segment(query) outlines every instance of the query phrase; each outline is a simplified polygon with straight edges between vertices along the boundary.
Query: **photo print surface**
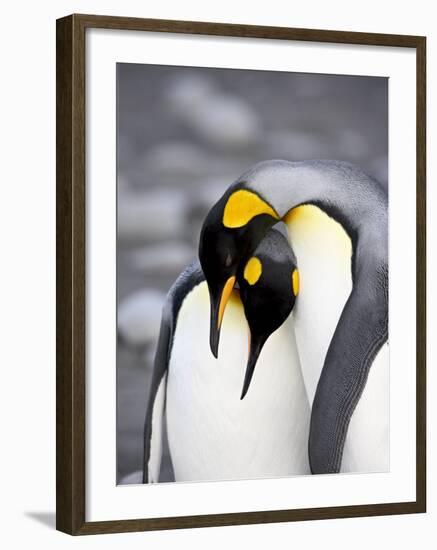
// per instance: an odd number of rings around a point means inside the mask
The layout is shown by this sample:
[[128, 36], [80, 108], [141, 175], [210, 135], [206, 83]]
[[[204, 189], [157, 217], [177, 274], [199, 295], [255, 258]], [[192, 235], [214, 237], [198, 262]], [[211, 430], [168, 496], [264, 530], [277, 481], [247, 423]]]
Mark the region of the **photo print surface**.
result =
[[117, 72], [117, 484], [232, 480], [341, 473], [388, 472], [389, 464], [388, 247], [388, 82], [387, 78], [118, 63]]

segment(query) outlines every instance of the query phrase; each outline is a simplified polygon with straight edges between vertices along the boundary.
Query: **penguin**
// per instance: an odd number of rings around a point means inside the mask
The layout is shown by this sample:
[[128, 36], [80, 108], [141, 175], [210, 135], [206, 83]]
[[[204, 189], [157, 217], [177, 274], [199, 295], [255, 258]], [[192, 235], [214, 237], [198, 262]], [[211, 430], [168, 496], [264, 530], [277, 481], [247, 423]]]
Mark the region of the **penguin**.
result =
[[166, 419], [167, 436], [175, 481], [189, 481], [243, 479], [310, 474], [307, 445], [309, 432], [310, 410], [293, 333], [293, 308], [299, 289], [299, 276], [294, 255], [286, 238], [276, 229], [272, 228], [235, 276], [239, 287], [231, 290], [226, 310], [220, 319], [222, 336], [220, 357], [216, 359], [211, 353], [208, 342], [210, 305], [208, 287], [198, 260], [189, 266], [179, 277], [170, 290], [164, 307], [145, 425], [143, 483], [158, 483], [162, 450], [164, 415]]
[[309, 455], [312, 473], [328, 473], [370, 471], [387, 471], [388, 465], [388, 206], [387, 194], [377, 181], [368, 176], [358, 167], [346, 162], [322, 160], [295, 162], [273, 160], [259, 163], [238, 178], [211, 209], [204, 221], [199, 242], [199, 258], [210, 291], [210, 348], [217, 356], [220, 332], [219, 312], [225, 309], [234, 275], [247, 260], [272, 226], [282, 219], [287, 226], [290, 242], [296, 255], [303, 284], [294, 311], [295, 334], [307, 393], [311, 408]]

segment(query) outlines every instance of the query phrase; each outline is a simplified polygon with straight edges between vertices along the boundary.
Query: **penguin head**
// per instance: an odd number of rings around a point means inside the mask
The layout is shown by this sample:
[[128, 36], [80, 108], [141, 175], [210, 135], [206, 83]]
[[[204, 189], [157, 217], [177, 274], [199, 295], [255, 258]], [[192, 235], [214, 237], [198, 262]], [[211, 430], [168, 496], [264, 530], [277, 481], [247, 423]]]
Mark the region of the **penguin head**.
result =
[[273, 208], [254, 192], [242, 188], [240, 183], [231, 187], [213, 207], [206, 217], [201, 230], [199, 245], [199, 258], [208, 286], [211, 306], [210, 323], [210, 345], [212, 353], [217, 358], [221, 323], [226, 305], [236, 281], [238, 269], [247, 262], [253, 254], [257, 246], [271, 226], [277, 222], [279, 218]]
[[296, 297], [299, 291], [299, 275], [294, 254], [286, 238], [277, 230], [271, 229], [266, 235], [247, 262], [239, 269], [237, 278], [240, 289], [240, 295], [243, 305], [250, 332], [250, 339], [248, 359], [241, 397], [243, 399], [249, 388], [258, 358], [264, 345], [271, 334], [277, 330], [288, 317], [295, 304]]

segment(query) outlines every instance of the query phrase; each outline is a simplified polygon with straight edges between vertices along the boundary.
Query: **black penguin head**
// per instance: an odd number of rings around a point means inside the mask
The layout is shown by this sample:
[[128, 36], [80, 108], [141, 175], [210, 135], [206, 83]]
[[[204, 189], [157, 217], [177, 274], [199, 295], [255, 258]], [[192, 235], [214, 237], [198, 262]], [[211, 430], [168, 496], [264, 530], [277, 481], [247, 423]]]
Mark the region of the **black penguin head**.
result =
[[249, 327], [250, 333], [249, 355], [241, 398], [243, 399], [248, 390], [260, 352], [270, 335], [278, 329], [288, 317], [294, 306], [299, 289], [299, 276], [294, 255], [287, 239], [276, 230], [271, 229], [255, 251], [253, 255], [238, 272], [238, 281], [240, 288], [240, 293]]
[[241, 189], [241, 184], [230, 188], [208, 213], [202, 228], [199, 245], [199, 258], [209, 289], [211, 307], [210, 326], [210, 345], [212, 353], [217, 358], [221, 323], [226, 305], [236, 280], [238, 269], [248, 261], [260, 241], [271, 226], [278, 221], [279, 217], [267, 203], [252, 191]]

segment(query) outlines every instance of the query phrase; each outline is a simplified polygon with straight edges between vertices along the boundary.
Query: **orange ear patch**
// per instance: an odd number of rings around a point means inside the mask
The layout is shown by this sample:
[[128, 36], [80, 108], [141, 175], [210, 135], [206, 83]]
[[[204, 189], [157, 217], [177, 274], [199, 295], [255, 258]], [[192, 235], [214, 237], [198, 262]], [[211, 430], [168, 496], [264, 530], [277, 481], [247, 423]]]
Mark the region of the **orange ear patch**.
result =
[[297, 296], [299, 292], [300, 283], [299, 274], [299, 273], [297, 269], [294, 269], [293, 273], [292, 271], [292, 287], [294, 295]]
[[261, 276], [262, 272], [262, 263], [258, 258], [254, 256], [254, 257], [250, 258], [245, 267], [244, 272], [244, 278], [250, 285], [254, 285], [258, 281]]
[[274, 209], [256, 194], [247, 190], [241, 189], [234, 192], [229, 198], [224, 209], [223, 218], [223, 225], [228, 228], [237, 228], [245, 226], [249, 222], [256, 216], [262, 214], [267, 214], [279, 220], [280, 218]]

